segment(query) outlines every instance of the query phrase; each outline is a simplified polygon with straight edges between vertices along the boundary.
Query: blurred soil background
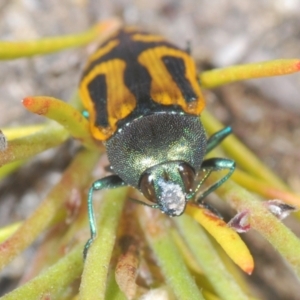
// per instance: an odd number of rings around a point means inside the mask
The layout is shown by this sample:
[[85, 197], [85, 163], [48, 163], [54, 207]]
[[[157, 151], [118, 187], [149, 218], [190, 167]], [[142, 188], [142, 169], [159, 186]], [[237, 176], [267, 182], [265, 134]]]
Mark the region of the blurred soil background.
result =
[[[188, 41], [192, 43], [192, 54], [200, 68], [225, 66], [234, 64], [282, 58], [300, 58], [300, 3], [296, 0], [264, 0], [258, 1], [218, 0], [150, 0], [131, 1], [127, 0], [64, 0], [0, 0], [0, 39], [5, 40], [20, 40], [75, 33], [85, 30], [98, 21], [115, 16], [120, 17], [127, 24], [136, 25], [144, 29], [162, 34], [179, 46], [186, 47]], [[292, 186], [295, 191], [300, 192], [300, 75], [254, 80], [230, 85], [210, 91], [205, 92], [209, 110], [222, 122], [233, 127], [233, 132], [277, 174]], [[76, 89], [82, 67], [89, 52], [89, 47], [62, 52], [42, 57], [0, 62], [0, 128], [43, 121], [43, 119], [29, 113], [22, 107], [21, 100], [27, 95], [45, 95], [67, 100], [71, 98]], [[69, 144], [57, 150], [50, 150], [40, 155], [20, 171], [0, 183], [0, 226], [23, 219], [30, 214], [54, 184], [59, 180], [61, 171], [69, 162], [74, 151], [74, 146]], [[259, 299], [300, 299], [299, 292], [300, 287], [292, 273], [279, 256], [263, 239], [253, 231], [243, 235], [255, 257], [256, 267], [254, 274], [248, 278], [253, 291]], [[0, 274], [0, 295], [15, 284], [27, 267], [32, 249], [28, 249], [23, 256], [17, 259]], [[290, 217], [284, 222], [300, 237], [299, 224]]]

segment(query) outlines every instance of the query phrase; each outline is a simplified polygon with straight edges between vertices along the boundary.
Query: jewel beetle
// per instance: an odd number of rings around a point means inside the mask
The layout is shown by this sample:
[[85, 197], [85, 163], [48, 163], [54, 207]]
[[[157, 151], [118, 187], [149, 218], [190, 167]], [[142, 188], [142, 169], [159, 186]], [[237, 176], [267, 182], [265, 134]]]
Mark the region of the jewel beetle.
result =
[[[152, 204], [144, 204], [160, 210], [171, 217], [179, 216], [184, 212], [187, 201], [193, 199], [202, 184], [212, 171], [227, 170], [225, 175], [201, 194], [197, 200], [201, 200], [227, 180], [235, 169], [234, 161], [222, 158], [204, 159], [205, 154], [215, 147], [232, 131], [229, 126], [215, 134], [207, 140], [204, 128], [199, 117], [205, 106], [197, 76], [195, 63], [188, 51], [180, 49], [159, 35], [155, 35], [126, 26], [107, 40], [90, 56], [83, 72], [79, 88], [81, 99], [89, 117], [91, 133], [95, 139], [105, 144], [109, 161], [114, 174], [93, 182], [88, 195], [88, 208], [91, 236], [85, 247], [85, 255], [96, 234], [96, 230], [92, 199], [94, 190], [115, 188], [128, 185], [136, 187]], [[200, 180], [197, 175], [201, 170], [205, 174]]]

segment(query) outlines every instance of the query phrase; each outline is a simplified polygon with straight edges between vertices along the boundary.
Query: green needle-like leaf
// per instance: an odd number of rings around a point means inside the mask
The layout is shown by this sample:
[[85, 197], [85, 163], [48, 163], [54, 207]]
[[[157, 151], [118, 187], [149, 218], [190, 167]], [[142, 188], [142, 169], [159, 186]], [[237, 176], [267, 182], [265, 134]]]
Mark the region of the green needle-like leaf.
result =
[[125, 188], [120, 188], [109, 191], [105, 194], [105, 199], [102, 204], [99, 214], [98, 229], [97, 237], [92, 244], [87, 255], [80, 288], [80, 300], [86, 300], [95, 299], [100, 300], [105, 298], [107, 286], [107, 278], [109, 270], [109, 266], [116, 237], [116, 231], [127, 194]]
[[69, 35], [54, 37], [50, 37], [36, 40], [26, 41], [10, 42], [12, 41], [0, 41], [0, 60], [13, 59], [24, 57], [28, 57], [36, 55], [42, 55], [51, 53], [63, 50], [74, 47], [85, 45], [100, 37], [104, 38], [109, 35], [120, 27], [120, 22], [116, 19], [111, 19], [107, 21], [99, 23], [90, 29], [80, 34]]
[[0, 270], [22, 251], [32, 243], [51, 222], [55, 217], [62, 205], [69, 199], [72, 189], [82, 190], [88, 183], [89, 176], [84, 175], [90, 173], [95, 164], [98, 154], [87, 150], [86, 150], [79, 153], [67, 170], [65, 172], [61, 180], [53, 189], [46, 198], [30, 217], [24, 222], [12, 236], [0, 245]]
[[19, 160], [26, 159], [35, 155], [50, 148], [57, 146], [63, 142], [69, 137], [69, 133], [60, 125], [53, 122], [48, 124], [49, 125], [42, 130], [28, 136], [25, 136], [8, 142], [8, 146], [4, 151], [0, 152], [0, 166], [7, 163], [12, 162]]
[[171, 236], [172, 236], [170, 230], [165, 223], [165, 216], [159, 211], [147, 208], [140, 206], [142, 207], [138, 207], [139, 216], [139, 220], [147, 239], [155, 254], [159, 264], [165, 277], [166, 282], [170, 287], [177, 299], [181, 300], [190, 299], [204, 299], [193, 278], [189, 272], [179, 251]]
[[75, 279], [79, 277], [82, 271], [83, 263], [82, 257], [82, 253], [83, 245], [80, 245], [66, 255], [54, 265], [38, 276], [25, 284], [4, 296], [0, 298], [2, 300], [9, 300], [24, 299], [28, 300], [47, 299], [55, 299], [55, 295], [72, 283]]
[[249, 299], [235, 281], [233, 276], [227, 271], [222, 261], [202, 228], [190, 217], [186, 215], [184, 215], [179, 218], [174, 219], [182, 234], [198, 263], [219, 296], [225, 300], [233, 300], [232, 295], [235, 295], [235, 299], [244, 300]]

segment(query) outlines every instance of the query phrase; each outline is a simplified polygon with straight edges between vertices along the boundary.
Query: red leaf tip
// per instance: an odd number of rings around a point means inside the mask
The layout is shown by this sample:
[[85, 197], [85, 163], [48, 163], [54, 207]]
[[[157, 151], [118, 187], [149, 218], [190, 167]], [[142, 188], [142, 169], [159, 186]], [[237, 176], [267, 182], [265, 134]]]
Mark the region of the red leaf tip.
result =
[[252, 265], [251, 267], [249, 267], [245, 269], [244, 268], [244, 272], [248, 274], [249, 275], [251, 275], [253, 271], [253, 270], [254, 269]]
[[30, 106], [32, 102], [32, 98], [31, 97], [27, 97], [22, 100], [22, 104], [26, 107]]

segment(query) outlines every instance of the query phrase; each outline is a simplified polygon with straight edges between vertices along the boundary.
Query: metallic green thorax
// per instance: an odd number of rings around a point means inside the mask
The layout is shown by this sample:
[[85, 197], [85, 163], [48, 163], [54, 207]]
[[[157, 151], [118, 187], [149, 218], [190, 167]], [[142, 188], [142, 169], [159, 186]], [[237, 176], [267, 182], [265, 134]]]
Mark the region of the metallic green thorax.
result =
[[108, 156], [113, 172], [119, 176], [123, 181], [132, 186], [139, 187], [139, 182], [142, 174], [148, 169], [163, 163], [175, 161], [182, 161], [187, 163], [192, 167], [195, 172], [199, 171], [206, 151], [206, 139], [205, 132], [199, 118], [194, 116], [175, 113], [160, 113], [151, 115], [138, 119], [130, 123], [117, 132], [106, 144]]

